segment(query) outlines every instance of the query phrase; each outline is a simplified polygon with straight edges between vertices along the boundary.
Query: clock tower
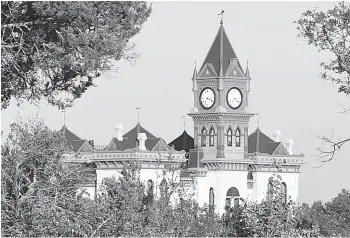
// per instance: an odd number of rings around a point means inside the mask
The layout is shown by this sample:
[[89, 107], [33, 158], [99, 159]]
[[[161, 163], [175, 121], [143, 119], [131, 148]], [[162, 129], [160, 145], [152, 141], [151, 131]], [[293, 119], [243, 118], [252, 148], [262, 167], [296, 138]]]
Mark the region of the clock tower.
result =
[[[189, 114], [193, 119], [194, 123], [194, 149], [190, 151], [189, 167], [188, 171], [194, 179], [198, 191], [203, 190], [208, 191], [206, 187], [212, 182], [211, 188], [214, 191], [220, 191], [220, 181], [234, 178], [241, 179], [237, 175], [241, 170], [244, 180], [249, 166], [253, 162], [248, 156], [248, 133], [249, 119], [255, 114], [247, 112], [251, 80], [248, 68], [244, 71], [230, 42], [225, 31], [222, 20], [219, 29], [207, 55], [203, 63], [198, 72], [195, 67], [192, 78], [194, 101], [194, 105]], [[197, 193], [197, 199], [201, 200], [201, 195]], [[215, 203], [216, 206], [223, 207], [222, 204]], [[216, 193], [215, 197], [219, 198], [221, 195]]]

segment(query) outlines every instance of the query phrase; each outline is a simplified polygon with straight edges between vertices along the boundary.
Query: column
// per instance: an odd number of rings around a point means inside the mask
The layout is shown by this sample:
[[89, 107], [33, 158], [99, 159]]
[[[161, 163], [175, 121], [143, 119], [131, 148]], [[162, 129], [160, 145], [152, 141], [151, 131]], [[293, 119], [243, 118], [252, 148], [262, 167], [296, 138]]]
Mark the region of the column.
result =
[[198, 135], [198, 125], [195, 124], [194, 127], [194, 148], [198, 148], [198, 142], [199, 144]]
[[248, 128], [246, 125], [244, 128], [244, 158], [248, 158]]

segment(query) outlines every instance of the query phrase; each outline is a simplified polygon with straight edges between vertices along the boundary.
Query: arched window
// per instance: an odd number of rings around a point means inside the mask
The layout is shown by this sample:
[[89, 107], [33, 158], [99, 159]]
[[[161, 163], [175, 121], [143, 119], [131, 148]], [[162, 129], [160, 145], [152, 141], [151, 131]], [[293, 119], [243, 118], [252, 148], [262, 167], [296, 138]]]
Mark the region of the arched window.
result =
[[167, 198], [168, 192], [168, 184], [166, 180], [164, 178], [160, 184], [160, 196], [164, 198]]
[[210, 130], [209, 137], [209, 146], [214, 146], [214, 130], [213, 126]]
[[232, 187], [227, 191], [225, 205], [231, 207], [232, 199], [234, 203], [234, 207], [235, 207], [239, 206], [239, 202], [240, 196], [238, 189], [234, 187]]
[[272, 201], [273, 199], [273, 186], [272, 182], [270, 182], [268, 183], [267, 194], [267, 199], [268, 201]]
[[241, 133], [239, 129], [237, 128], [235, 135], [236, 147], [240, 147], [241, 145]]
[[209, 191], [209, 205], [212, 206], [214, 205], [214, 191], [212, 187], [211, 187]]
[[287, 203], [287, 187], [285, 183], [283, 182], [282, 181], [281, 188], [281, 192], [282, 198], [284, 203]]
[[248, 189], [252, 189], [253, 187], [253, 175], [251, 170], [249, 170], [247, 176], [247, 187]]
[[153, 200], [153, 196], [154, 192], [153, 194], [154, 184], [153, 182], [150, 178], [147, 182], [146, 187], [145, 195], [143, 199], [143, 205], [149, 206], [148, 205], [152, 204]]
[[232, 146], [232, 131], [230, 127], [227, 132], [227, 146]]
[[207, 134], [206, 129], [204, 126], [201, 133], [201, 146], [204, 147], [206, 146], [206, 138]]

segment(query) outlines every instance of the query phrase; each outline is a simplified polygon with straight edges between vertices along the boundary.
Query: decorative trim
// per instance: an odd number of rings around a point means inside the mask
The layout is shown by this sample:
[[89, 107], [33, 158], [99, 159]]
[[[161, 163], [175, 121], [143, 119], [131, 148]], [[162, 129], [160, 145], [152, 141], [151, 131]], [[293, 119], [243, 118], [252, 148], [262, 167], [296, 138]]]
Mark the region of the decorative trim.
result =
[[246, 81], [238, 80], [226, 80], [228, 79], [224, 80], [224, 85], [227, 86], [233, 86], [245, 88], [243, 87], [246, 85]]
[[215, 113], [211, 114], [207, 113], [203, 114], [197, 113], [189, 113], [188, 115], [192, 117], [194, 121], [194, 122], [205, 121], [216, 121], [221, 120], [221, 121], [225, 120], [230, 121], [232, 120], [249, 121], [250, 118], [254, 116], [254, 114], [247, 113], [245, 114], [236, 114], [238, 113], [230, 114], [221, 113], [219, 114]]
[[218, 84], [218, 79], [214, 78], [205, 78], [207, 79], [203, 79], [197, 80], [197, 84], [200, 85], [204, 85], [202, 84], [213, 86], [217, 86]]

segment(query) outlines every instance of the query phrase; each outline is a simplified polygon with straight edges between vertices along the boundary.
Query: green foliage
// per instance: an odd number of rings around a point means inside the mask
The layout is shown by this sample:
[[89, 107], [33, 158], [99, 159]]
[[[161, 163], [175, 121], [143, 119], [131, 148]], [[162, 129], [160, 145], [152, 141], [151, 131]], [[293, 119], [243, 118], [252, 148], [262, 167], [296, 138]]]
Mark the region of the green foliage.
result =
[[314, 46], [320, 51], [329, 51], [334, 57], [328, 62], [322, 62], [321, 65], [325, 72], [320, 76], [324, 79], [332, 81], [340, 85], [338, 91], [347, 95], [350, 95], [350, 5], [340, 1], [334, 8], [329, 10], [326, 12], [314, 10], [309, 10], [303, 13], [300, 19], [295, 22], [298, 26], [297, 29], [299, 32], [299, 37], [306, 38], [309, 44]]
[[[131, 2], [103, 1], [99, 2], [79, 1], [74, 2], [58, 1], [37, 2], [23, 1], [1, 1], [1, 8], [1, 94], [2, 108], [6, 108], [12, 96], [20, 101], [25, 100], [32, 102], [37, 102], [42, 98], [46, 98], [49, 103], [62, 107], [70, 104], [72, 100], [80, 97], [89, 87], [93, 86], [93, 80], [105, 71], [111, 69], [113, 61], [117, 61], [121, 59], [131, 60], [138, 56], [132, 51], [133, 45], [129, 45], [129, 40], [140, 31], [143, 24], [149, 16], [151, 11], [145, 2]], [[66, 92], [69, 100], [60, 99], [60, 92]]]

